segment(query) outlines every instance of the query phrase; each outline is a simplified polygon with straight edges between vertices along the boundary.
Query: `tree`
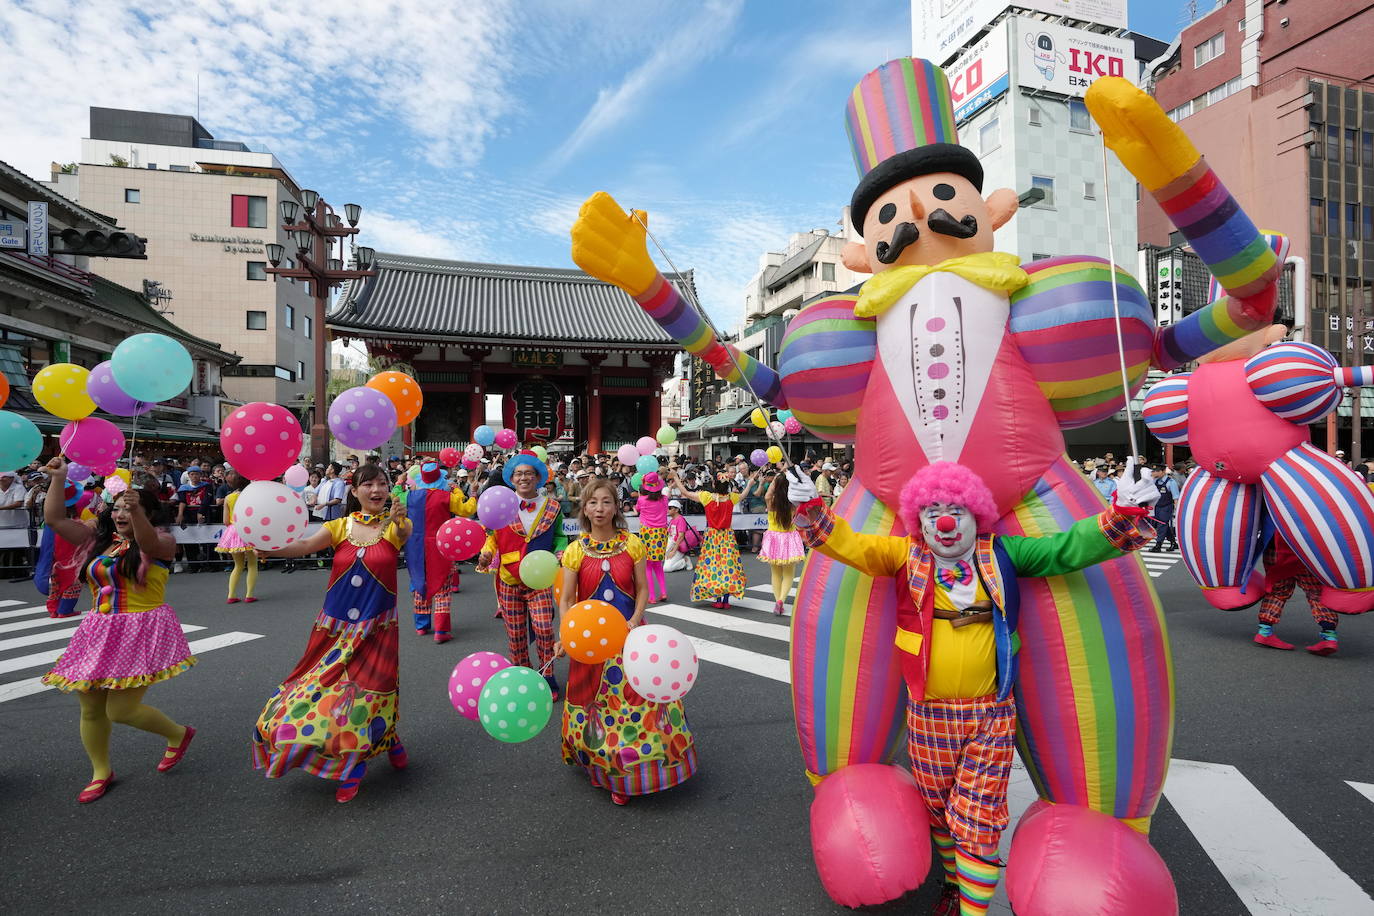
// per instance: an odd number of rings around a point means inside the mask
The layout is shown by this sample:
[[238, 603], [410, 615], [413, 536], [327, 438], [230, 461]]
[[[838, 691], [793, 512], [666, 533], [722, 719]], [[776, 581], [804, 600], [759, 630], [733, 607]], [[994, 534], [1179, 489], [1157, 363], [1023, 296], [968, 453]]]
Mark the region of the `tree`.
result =
[[110, 154], [109, 159], [112, 166], [124, 168], [129, 167], [129, 161], [124, 157], [114, 154]]
[[76, 174], [78, 170], [77, 163], [74, 161], [59, 165], [59, 172], [62, 174]]

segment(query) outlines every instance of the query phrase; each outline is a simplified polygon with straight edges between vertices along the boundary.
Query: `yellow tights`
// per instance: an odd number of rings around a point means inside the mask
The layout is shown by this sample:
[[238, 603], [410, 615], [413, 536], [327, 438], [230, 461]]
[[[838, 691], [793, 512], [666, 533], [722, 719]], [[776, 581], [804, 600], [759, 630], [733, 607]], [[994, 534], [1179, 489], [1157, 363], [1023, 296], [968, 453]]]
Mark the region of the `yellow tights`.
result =
[[772, 591], [776, 601], [785, 602], [790, 595], [796, 564], [770, 565]]
[[259, 566], [256, 553], [251, 552], [237, 552], [232, 554], [233, 567], [229, 573], [228, 597], [233, 597], [245, 568], [247, 572], [245, 598], [252, 597], [256, 584]]
[[177, 724], [161, 711], [142, 702], [148, 686], [119, 690], [101, 689], [76, 693], [81, 706], [80, 729], [81, 739], [92, 765], [92, 781], [108, 778], [111, 772], [110, 755], [110, 739], [113, 723], [124, 724], [162, 736], [167, 739], [169, 752], [181, 743], [186, 733], [185, 727]]

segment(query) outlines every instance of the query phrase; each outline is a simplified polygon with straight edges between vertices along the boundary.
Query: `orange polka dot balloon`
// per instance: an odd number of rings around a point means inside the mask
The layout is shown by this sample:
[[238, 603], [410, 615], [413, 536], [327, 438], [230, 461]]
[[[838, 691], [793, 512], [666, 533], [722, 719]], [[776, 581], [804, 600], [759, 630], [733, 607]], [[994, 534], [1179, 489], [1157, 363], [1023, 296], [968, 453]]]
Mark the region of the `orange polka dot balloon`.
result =
[[0, 408], [2, 408], [7, 401], [10, 391], [10, 385], [4, 373], [0, 371]]
[[404, 426], [414, 421], [421, 411], [423, 399], [420, 387], [415, 379], [404, 373], [396, 371], [385, 371], [373, 376], [365, 386], [382, 392], [396, 408], [398, 425]]
[[599, 664], [617, 655], [623, 647], [629, 632], [627, 621], [616, 607], [602, 600], [588, 600], [573, 605], [564, 617], [560, 634], [562, 644], [570, 660], [591, 664]]

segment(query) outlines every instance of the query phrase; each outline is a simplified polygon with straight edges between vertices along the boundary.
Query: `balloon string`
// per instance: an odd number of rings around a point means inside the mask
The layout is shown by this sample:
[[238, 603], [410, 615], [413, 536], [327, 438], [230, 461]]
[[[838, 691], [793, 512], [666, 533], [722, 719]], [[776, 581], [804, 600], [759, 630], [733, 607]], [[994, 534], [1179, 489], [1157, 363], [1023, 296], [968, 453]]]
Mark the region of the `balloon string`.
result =
[[1110, 199], [1110, 185], [1107, 150], [1105, 134], [1102, 135], [1103, 190], [1107, 235], [1110, 286], [1114, 312], [1126, 421], [1132, 456], [1140, 455], [1131, 408], [1131, 392], [1125, 353], [1123, 331], [1117, 281], [1117, 267], [1114, 254], [1114, 238]]
[[132, 419], [132, 423], [129, 454], [128, 459], [132, 469], [133, 460], [135, 452], [137, 430], [138, 414], [135, 414]]

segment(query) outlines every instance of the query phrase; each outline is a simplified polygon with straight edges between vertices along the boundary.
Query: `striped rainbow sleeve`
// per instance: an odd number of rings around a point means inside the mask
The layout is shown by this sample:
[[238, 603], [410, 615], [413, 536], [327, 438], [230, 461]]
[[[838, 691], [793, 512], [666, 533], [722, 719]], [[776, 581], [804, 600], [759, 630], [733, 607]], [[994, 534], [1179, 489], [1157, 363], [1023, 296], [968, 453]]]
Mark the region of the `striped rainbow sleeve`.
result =
[[[1153, 365], [1165, 371], [1171, 371], [1241, 337], [1271, 324], [1270, 315], [1256, 321], [1253, 298], [1244, 302], [1232, 296], [1226, 296], [1193, 312], [1181, 320], [1157, 331], [1152, 356]], [[1277, 285], [1272, 285], [1264, 292], [1272, 302], [1277, 303]]]
[[749, 387], [764, 401], [773, 406], [786, 407], [777, 372], [761, 362], [718, 340], [709, 326], [691, 305], [660, 273], [646, 291], [635, 298], [643, 310], [688, 352], [708, 363], [719, 377], [733, 384]]

